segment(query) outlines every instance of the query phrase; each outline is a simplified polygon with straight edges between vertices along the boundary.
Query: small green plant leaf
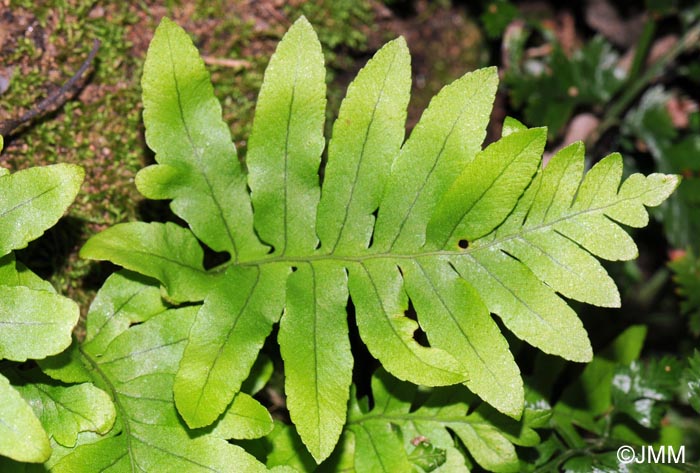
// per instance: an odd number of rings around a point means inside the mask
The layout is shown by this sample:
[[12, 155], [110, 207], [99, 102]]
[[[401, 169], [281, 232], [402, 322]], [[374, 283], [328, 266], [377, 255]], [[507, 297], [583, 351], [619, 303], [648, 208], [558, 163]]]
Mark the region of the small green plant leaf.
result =
[[619, 335], [612, 343], [598, 354], [591, 363], [587, 365], [578, 380], [566, 390], [557, 406], [558, 410], [565, 406], [576, 407], [582, 412], [595, 416], [600, 415], [609, 410], [612, 404], [611, 392], [613, 379], [617, 365], [626, 366], [638, 359], [646, 336], [646, 326], [632, 326]]
[[0, 286], [0, 324], [2, 328], [2, 335], [0, 339], [0, 359], [4, 358], [16, 361], [24, 361], [30, 358], [37, 359], [58, 353], [71, 345], [71, 332], [79, 317], [79, 308], [73, 301], [51, 292], [30, 289], [23, 286]]
[[683, 378], [685, 386], [687, 390], [689, 403], [700, 414], [700, 352], [695, 349], [693, 356], [688, 358], [688, 365], [683, 372]]
[[602, 433], [602, 424], [600, 420], [603, 415], [613, 410], [612, 383], [617, 370], [622, 367], [626, 367], [639, 358], [643, 346], [647, 331], [645, 326], [638, 325], [630, 327], [613, 340], [611, 344], [597, 354], [593, 361], [587, 365], [578, 379], [565, 389], [554, 409], [554, 421], [565, 428], [573, 430], [572, 423], [591, 432]]
[[661, 359], [653, 359], [646, 365], [636, 360], [628, 366], [618, 367], [612, 379], [612, 399], [616, 409], [627, 414], [642, 425], [648, 428], [654, 428], [658, 426], [665, 409], [664, 401], [668, 402], [672, 399], [680, 374], [680, 368], [676, 359], [665, 357]]
[[173, 212], [189, 223], [195, 235], [215, 251], [228, 251], [235, 259], [240, 254], [265, 254], [265, 250], [252, 231], [253, 223], [245, 176], [238, 161], [228, 126], [221, 120], [221, 107], [215, 96], [204, 64], [186, 33], [174, 23], [166, 18], [161, 23], [151, 43], [145, 64], [142, 82], [144, 110], [144, 120], [150, 124], [146, 133], [147, 144], [155, 153], [158, 164], [148, 167], [137, 175], [136, 182], [139, 189], [145, 196], [155, 199], [173, 199], [171, 205]]
[[[410, 87], [410, 59], [404, 39], [393, 40], [376, 53], [349, 86], [329, 141], [327, 166], [320, 170], [324, 100], [323, 67], [318, 39], [306, 20], [300, 18], [284, 36], [266, 72], [248, 152], [248, 191], [201, 60], [184, 32], [168, 19], [161, 24], [150, 47], [144, 73], [144, 123], [158, 164], [140, 172], [136, 183], [147, 198], [172, 199], [172, 209], [189, 224], [191, 231], [168, 224], [123, 224], [92, 238], [81, 252], [85, 257], [108, 260], [157, 279], [174, 301], [204, 302], [194, 319], [174, 382], [176, 406], [188, 426], [200, 428], [214, 423], [234, 400], [274, 324], [279, 321], [278, 341], [284, 364], [287, 408], [302, 440], [318, 463], [326, 459], [336, 446], [344, 425], [353, 364], [346, 307], [351, 299], [359, 335], [372, 356], [398, 379], [432, 387], [463, 383], [497, 409], [517, 420], [524, 411], [524, 391], [518, 368], [491, 314], [497, 315], [514, 335], [547, 353], [582, 362], [592, 359], [591, 344], [581, 322], [562, 296], [604, 306], [619, 306], [619, 292], [596, 258], [619, 260], [636, 256], [636, 245], [619, 224], [638, 227], [648, 222], [645, 206], [658, 205], [677, 187], [678, 177], [669, 175], [632, 176], [623, 182], [621, 157], [610, 155], [583, 176], [583, 146], [577, 143], [557, 153], [546, 168], [539, 165], [547, 132], [507, 120], [503, 138], [481, 150], [498, 81], [495, 68], [468, 73], [436, 95], [408, 140], [404, 143], [406, 110]], [[516, 465], [513, 442], [532, 442], [504, 431], [504, 421], [484, 420], [473, 414], [472, 422], [484, 431], [478, 442], [504, 445], [504, 464], [484, 454], [482, 461], [507, 471]], [[369, 446], [401, 439], [391, 427], [369, 424], [356, 432], [355, 444]], [[230, 260], [211, 270], [203, 270], [203, 254], [197, 239], [216, 251], [228, 252]], [[452, 466], [458, 452], [454, 445], [432, 443]], [[410, 466], [405, 449], [393, 461], [391, 468]], [[366, 468], [381, 467], [368, 456]]]
[[4, 256], [14, 249], [24, 248], [31, 241], [37, 238], [56, 223], [73, 201], [83, 180], [84, 172], [81, 167], [69, 164], [58, 164], [50, 166], [30, 168], [0, 177], [0, 256]]
[[7, 378], [0, 373], [0, 397], [2, 401], [0, 405], [0, 454], [21, 462], [41, 463], [47, 460], [51, 454], [49, 440], [39, 421], [32, 410], [15, 388], [11, 386]]

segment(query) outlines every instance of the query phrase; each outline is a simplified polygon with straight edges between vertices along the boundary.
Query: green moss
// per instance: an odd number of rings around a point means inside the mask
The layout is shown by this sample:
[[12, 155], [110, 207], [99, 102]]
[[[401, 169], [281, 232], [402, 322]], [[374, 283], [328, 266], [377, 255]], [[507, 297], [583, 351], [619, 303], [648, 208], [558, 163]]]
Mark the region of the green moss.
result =
[[2, 98], [3, 119], [18, 117], [68, 80], [79, 68], [92, 46], [94, 38], [99, 38], [102, 44], [87, 86], [63, 105], [11, 136], [2, 159], [13, 169], [62, 162], [78, 163], [86, 168], [86, 181], [64, 224], [35, 243], [21, 255], [27, 264], [47, 276], [59, 290], [85, 303], [91, 296], [82, 290], [83, 280], [91, 270], [91, 265], [77, 258], [77, 250], [87, 237], [105, 227], [135, 216], [139, 200], [132, 183], [135, 172], [143, 165], [144, 153], [141, 136], [138, 77], [141, 60], [132, 54], [126, 28], [135, 16], [133, 7], [127, 2], [119, 2], [103, 7], [99, 2], [86, 0], [58, 0], [41, 2], [11, 1], [10, 8], [16, 20], [26, 21], [32, 27], [7, 39], [2, 49], [12, 51], [3, 58], [15, 70], [9, 88]]

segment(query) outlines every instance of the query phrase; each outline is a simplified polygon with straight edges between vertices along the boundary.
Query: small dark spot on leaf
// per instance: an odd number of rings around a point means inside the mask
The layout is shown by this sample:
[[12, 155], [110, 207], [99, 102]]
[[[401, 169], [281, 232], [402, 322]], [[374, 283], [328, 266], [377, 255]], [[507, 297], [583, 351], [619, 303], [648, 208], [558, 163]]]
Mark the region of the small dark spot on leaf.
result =
[[459, 239], [458, 245], [460, 249], [467, 249], [469, 246], [469, 242], [465, 239], [461, 239], [460, 241]]

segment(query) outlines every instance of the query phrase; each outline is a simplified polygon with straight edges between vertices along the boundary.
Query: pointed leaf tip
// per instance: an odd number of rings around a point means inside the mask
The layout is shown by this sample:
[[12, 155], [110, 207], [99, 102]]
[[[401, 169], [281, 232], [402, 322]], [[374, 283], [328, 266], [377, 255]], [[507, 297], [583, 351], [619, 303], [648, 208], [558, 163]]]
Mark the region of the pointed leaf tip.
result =
[[312, 25], [306, 17], [305, 15], [301, 15], [297, 18], [288, 31], [288, 32], [292, 30], [294, 28], [298, 28], [302, 27], [307, 28], [315, 32]]

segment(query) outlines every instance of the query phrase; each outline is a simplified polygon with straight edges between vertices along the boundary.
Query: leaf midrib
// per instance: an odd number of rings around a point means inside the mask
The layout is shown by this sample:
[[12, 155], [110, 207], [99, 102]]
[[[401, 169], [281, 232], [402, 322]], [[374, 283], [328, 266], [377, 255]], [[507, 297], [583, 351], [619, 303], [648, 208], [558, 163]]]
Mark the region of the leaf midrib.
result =
[[135, 471], [136, 464], [131, 445], [131, 426], [129, 422], [130, 418], [125, 408], [122, 404], [119, 396], [119, 392], [108, 376], [101, 368], [99, 364], [85, 349], [82, 345], [78, 346], [79, 351], [83, 357], [88, 363], [106, 386], [110, 396], [114, 403], [124, 429], [126, 437], [126, 450], [129, 456], [131, 471]]
[[33, 201], [41, 198], [45, 195], [52, 192], [61, 186], [56, 185], [51, 187], [36, 195], [32, 196], [28, 199], [18, 203], [14, 206], [0, 213], [0, 220], [3, 219], [12, 213], [33, 202]]
[[280, 253], [283, 257], [286, 253], [289, 236], [289, 188], [290, 184], [289, 175], [289, 151], [292, 117], [295, 104], [296, 92], [302, 53], [297, 48], [297, 58], [294, 73], [294, 78], [291, 91], [291, 96], [288, 109], [285, 134], [284, 157], [284, 185], [283, 228], [283, 240], [282, 238], [283, 247]]
[[565, 215], [558, 219], [529, 227], [521, 227], [521, 231], [479, 245], [473, 243], [468, 249], [452, 250], [436, 250], [424, 252], [410, 253], [372, 252], [370, 248], [367, 252], [358, 256], [330, 254], [325, 254], [319, 251], [306, 256], [272, 256], [267, 258], [246, 260], [225, 263], [210, 271], [222, 272], [230, 266], [235, 264], [245, 267], [261, 266], [267, 264], [286, 264], [293, 265], [307, 262], [309, 263], [327, 261], [342, 263], [362, 263], [366, 261], [377, 259], [390, 259], [394, 260], [409, 259], [414, 260], [433, 257], [456, 257], [469, 255], [501, 245], [511, 240], [523, 237], [528, 234], [544, 230], [554, 226], [561, 222], [573, 219], [583, 215], [598, 213], [627, 201], [639, 200], [644, 195], [654, 191], [651, 189], [634, 196], [620, 199], [603, 206], [589, 208]]

